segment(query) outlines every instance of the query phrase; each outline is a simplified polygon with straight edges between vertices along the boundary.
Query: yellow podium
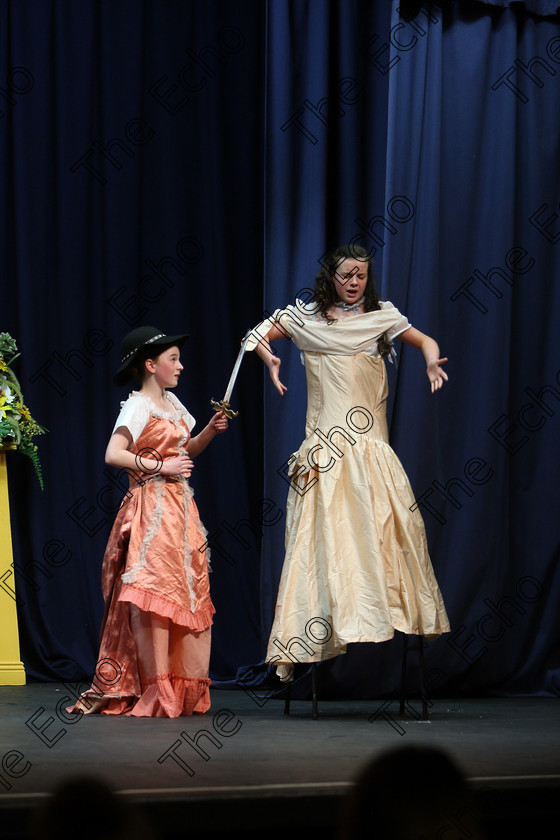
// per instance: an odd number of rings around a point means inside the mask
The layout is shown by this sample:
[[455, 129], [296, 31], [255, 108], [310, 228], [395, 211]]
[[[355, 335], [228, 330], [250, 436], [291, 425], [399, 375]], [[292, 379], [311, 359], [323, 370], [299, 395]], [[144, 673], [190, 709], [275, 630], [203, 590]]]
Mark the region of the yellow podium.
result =
[[23, 685], [26, 681], [24, 666], [20, 659], [15, 587], [15, 578], [13, 562], [6, 458], [6, 449], [15, 447], [0, 448], [0, 685]]

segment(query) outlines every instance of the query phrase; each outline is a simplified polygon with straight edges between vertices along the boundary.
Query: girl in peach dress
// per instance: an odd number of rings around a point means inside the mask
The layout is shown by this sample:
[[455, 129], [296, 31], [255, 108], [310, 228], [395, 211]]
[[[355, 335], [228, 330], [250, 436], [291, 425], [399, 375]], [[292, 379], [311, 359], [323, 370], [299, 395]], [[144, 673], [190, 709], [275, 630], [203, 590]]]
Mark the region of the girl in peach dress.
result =
[[317, 278], [312, 302], [300, 302], [277, 311], [254, 330], [247, 349], [254, 349], [268, 366], [272, 382], [281, 395], [287, 390], [279, 378], [280, 359], [271, 351], [269, 342], [285, 336], [292, 339], [303, 355], [307, 380], [306, 439], [289, 461], [288, 472], [291, 479], [286, 511], [285, 556], [266, 661], [275, 664], [281, 680], [291, 679], [294, 662], [317, 662], [344, 653], [349, 642], [385, 642], [396, 631], [433, 637], [450, 630], [447, 616], [428, 553], [424, 524], [404, 469], [388, 442], [386, 403], [388, 392], [384, 355], [388, 354], [396, 337], [422, 351], [432, 392], [439, 390], [447, 378], [436, 341], [412, 327], [391, 303], [378, 300], [368, 253], [358, 246], [344, 246], [331, 253]]
[[105, 454], [107, 464], [127, 470], [131, 482], [111, 531], [103, 562], [102, 586], [106, 607], [102, 627], [99, 657], [91, 689], [83, 694], [73, 708], [75, 712], [167, 717], [206, 712], [210, 706], [208, 673], [213, 606], [210, 595], [205, 529], [200, 520], [188, 478], [193, 467], [192, 459], [227, 427], [227, 417], [218, 412], [197, 436], [191, 437], [195, 420], [169, 389], [176, 387], [182, 367], [179, 351], [188, 335], [167, 336], [154, 327], [139, 327], [126, 336], [122, 344], [122, 363], [113, 380], [119, 386], [136, 377], [142, 386], [123, 403]]

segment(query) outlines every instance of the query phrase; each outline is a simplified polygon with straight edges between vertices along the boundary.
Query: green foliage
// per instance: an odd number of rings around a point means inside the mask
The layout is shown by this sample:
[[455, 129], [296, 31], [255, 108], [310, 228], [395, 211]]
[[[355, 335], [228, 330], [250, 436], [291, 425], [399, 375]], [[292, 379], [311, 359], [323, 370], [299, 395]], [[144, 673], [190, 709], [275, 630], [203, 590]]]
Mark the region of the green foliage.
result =
[[41, 466], [38, 454], [38, 447], [33, 442], [32, 438], [48, 431], [34, 420], [24, 401], [20, 385], [11, 367], [12, 362], [19, 356], [15, 340], [6, 332], [1, 332], [0, 337], [0, 444], [15, 443], [20, 452], [30, 458], [40, 485], [43, 490], [43, 480]]

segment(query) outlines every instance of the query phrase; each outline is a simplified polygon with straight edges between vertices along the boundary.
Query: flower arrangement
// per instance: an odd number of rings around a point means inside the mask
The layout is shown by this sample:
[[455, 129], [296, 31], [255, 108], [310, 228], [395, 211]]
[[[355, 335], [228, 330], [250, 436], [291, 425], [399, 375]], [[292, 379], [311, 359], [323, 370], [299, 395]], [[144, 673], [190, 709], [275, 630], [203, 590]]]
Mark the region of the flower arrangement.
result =
[[28, 408], [24, 403], [20, 385], [10, 366], [16, 358], [20, 355], [15, 341], [8, 333], [4, 332], [0, 334], [0, 446], [6, 447], [11, 444], [31, 459], [40, 485], [43, 490], [43, 481], [37, 446], [33, 443], [32, 438], [47, 431], [33, 419]]

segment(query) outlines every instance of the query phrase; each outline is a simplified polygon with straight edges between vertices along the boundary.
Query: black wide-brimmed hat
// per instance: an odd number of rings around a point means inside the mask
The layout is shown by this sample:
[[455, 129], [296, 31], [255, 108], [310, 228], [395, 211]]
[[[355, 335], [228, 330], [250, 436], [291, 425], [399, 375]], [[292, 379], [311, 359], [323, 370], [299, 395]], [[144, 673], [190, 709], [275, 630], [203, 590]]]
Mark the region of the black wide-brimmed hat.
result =
[[149, 326], [142, 326], [133, 330], [124, 337], [121, 346], [121, 365], [113, 377], [114, 384], [121, 387], [133, 378], [132, 370], [140, 352], [146, 348], [154, 346], [161, 352], [164, 348], [175, 346], [181, 347], [185, 340], [189, 338], [189, 334], [175, 335], [167, 335], [157, 328]]

